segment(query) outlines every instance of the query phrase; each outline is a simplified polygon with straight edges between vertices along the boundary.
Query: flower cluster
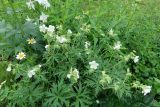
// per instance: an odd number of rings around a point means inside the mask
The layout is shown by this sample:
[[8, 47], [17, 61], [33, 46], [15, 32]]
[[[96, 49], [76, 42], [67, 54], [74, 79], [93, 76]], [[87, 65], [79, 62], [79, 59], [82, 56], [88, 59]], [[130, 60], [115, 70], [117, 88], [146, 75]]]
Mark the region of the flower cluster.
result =
[[135, 81], [133, 84], [133, 87], [136, 88], [141, 88], [142, 90], [142, 94], [144, 94], [144, 96], [150, 93], [152, 88], [152, 86], [149, 86], [141, 84], [139, 81]]
[[12, 64], [10, 62], [6, 70], [8, 72], [12, 71]]
[[77, 82], [77, 81], [79, 78], [79, 71], [75, 68], [73, 71], [72, 67], [70, 71], [68, 75], [67, 73], [67, 78], [71, 79], [72, 77], [73, 79], [73, 80]]
[[108, 33], [110, 36], [115, 36], [118, 35], [114, 33], [113, 29], [110, 29]]
[[[68, 42], [68, 41], [65, 36], [65, 35], [58, 36], [60, 35], [58, 35], [58, 31], [61, 31], [62, 30], [62, 26], [61, 25], [54, 27], [56, 26], [50, 25], [47, 27], [44, 23], [48, 21], [47, 20], [47, 18], [50, 16], [43, 14], [45, 13], [42, 13], [39, 19], [39, 20], [43, 22], [43, 23], [43, 24], [39, 26], [40, 33], [41, 32], [47, 34], [44, 36], [48, 36], [47, 35], [51, 37], [55, 37], [56, 38], [58, 43], [62, 44]], [[73, 32], [69, 29], [68, 28], [67, 35], [71, 35], [72, 33]], [[56, 31], [57, 28], [57, 34], [56, 34], [55, 30]]]
[[152, 86], [143, 85], [142, 88], [142, 92], [145, 96], [146, 95], [151, 92], [151, 90]]
[[120, 50], [120, 49], [122, 45], [120, 41], [117, 41], [114, 45], [113, 49], [116, 50]]
[[31, 78], [36, 74], [36, 72], [40, 70], [41, 66], [42, 65], [38, 65], [36, 66], [32, 69], [28, 71], [28, 77]]
[[90, 68], [96, 70], [98, 68], [99, 64], [97, 63], [95, 62], [97, 61], [91, 61], [90, 63], [89, 61]]
[[42, 12], [39, 18], [39, 20], [43, 22], [43, 23], [47, 22], [47, 20], [49, 16], [47, 15]]
[[26, 2], [26, 6], [27, 5], [29, 9], [34, 9], [35, 11], [35, 6], [34, 2], [37, 2], [41, 5], [46, 9], [50, 7], [51, 6], [49, 2], [47, 1], [49, 0], [28, 0], [28, 2]]
[[134, 52], [129, 52], [131, 53], [127, 55], [123, 58], [127, 61], [130, 59], [132, 59], [134, 63], [138, 63], [139, 61], [139, 56], [135, 55], [136, 51], [132, 51]]
[[105, 84], [110, 84], [112, 81], [111, 77], [104, 72], [106, 71], [102, 71], [102, 76], [99, 82], [101, 82], [99, 83], [103, 85], [101, 86], [107, 85]]

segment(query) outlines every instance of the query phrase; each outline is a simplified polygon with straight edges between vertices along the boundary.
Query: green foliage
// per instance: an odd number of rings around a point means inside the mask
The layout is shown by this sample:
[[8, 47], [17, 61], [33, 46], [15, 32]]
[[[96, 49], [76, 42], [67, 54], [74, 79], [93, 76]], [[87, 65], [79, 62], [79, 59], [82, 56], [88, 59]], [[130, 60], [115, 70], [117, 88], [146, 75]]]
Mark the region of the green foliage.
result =
[[50, 91], [46, 92], [46, 96], [44, 104], [45, 107], [53, 106], [55, 107], [68, 106], [69, 104], [69, 100], [72, 96], [71, 89], [71, 87], [70, 87], [65, 84], [61, 82], [57, 84], [53, 84], [53, 85]]
[[[160, 59], [160, 48], [159, 25], [160, 21], [159, 6], [159, 0], [46, 0], [51, 6], [47, 8], [45, 4], [41, 4], [34, 0], [0, 0], [0, 85], [0, 106], [5, 107], [68, 107], [136, 107], [160, 107]], [[33, 2], [34, 7], [29, 8], [25, 3], [34, 1]], [[48, 17], [46, 21], [44, 17]], [[47, 15], [42, 17], [42, 14]]]

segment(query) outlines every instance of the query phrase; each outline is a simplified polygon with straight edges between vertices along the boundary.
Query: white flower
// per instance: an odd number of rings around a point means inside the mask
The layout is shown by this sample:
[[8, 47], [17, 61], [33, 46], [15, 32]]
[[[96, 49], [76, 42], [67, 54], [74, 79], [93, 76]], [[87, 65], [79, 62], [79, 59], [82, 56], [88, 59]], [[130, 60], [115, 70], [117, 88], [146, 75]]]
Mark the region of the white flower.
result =
[[30, 19], [27, 15], [26, 21], [29, 22], [33, 20], [31, 19]]
[[44, 0], [34, 0], [36, 1], [40, 4], [43, 4]]
[[55, 26], [49, 25], [48, 29], [47, 27], [47, 32], [48, 34], [52, 34], [55, 30]]
[[96, 61], [91, 61], [93, 62], [89, 62], [90, 68], [93, 69], [98, 69], [96, 68], [100, 65], [97, 63], [96, 62]]
[[36, 1], [41, 5], [45, 6], [43, 7], [47, 9], [49, 6], [50, 8], [50, 2], [49, 4], [48, 0], [34, 0]]
[[33, 38], [29, 38], [31, 39], [27, 39], [28, 44], [35, 44], [36, 42], [37, 41]]
[[113, 29], [109, 29], [111, 30], [107, 33], [111, 36], [116, 36], [116, 33], [115, 35]]
[[45, 49], [48, 49], [50, 45], [45, 45]]
[[64, 43], [68, 41], [67, 40], [65, 37], [61, 36], [60, 37], [58, 36], [56, 37], [58, 42], [60, 43]]
[[50, 16], [46, 15], [42, 12], [42, 14], [40, 16], [39, 20], [43, 22], [43, 23], [47, 22], [47, 18]]
[[151, 90], [152, 86], [143, 85], [142, 88], [142, 92], [145, 96], [146, 95], [151, 92]]
[[45, 1], [43, 4], [44, 8], [46, 9], [50, 7], [51, 6], [49, 2], [46, 0]]
[[6, 70], [6, 71], [10, 72], [12, 70], [11, 67], [12, 66], [8, 66]]
[[119, 50], [121, 48], [122, 44], [121, 45], [120, 41], [119, 41], [115, 43], [113, 49], [115, 50]]
[[40, 64], [37, 66], [40, 68], [43, 66]]
[[44, 24], [40, 26], [39, 25], [40, 32], [46, 33], [47, 29], [47, 28]]
[[75, 78], [79, 79], [79, 71], [75, 68], [72, 73], [72, 74]]
[[9, 64], [6, 70], [6, 71], [10, 72], [12, 70], [11, 65], [13, 64]]
[[105, 71], [102, 71], [102, 76], [99, 82], [103, 85], [108, 84], [110, 84], [112, 82], [112, 78], [107, 74], [106, 75]]
[[35, 75], [35, 70], [31, 70], [29, 71], [28, 72], [28, 77], [31, 78], [33, 78], [31, 77]]
[[67, 74], [67, 78], [71, 79], [69, 78], [71, 78], [71, 74]]
[[76, 82], [78, 78], [79, 80], [79, 72], [76, 68], [73, 70], [72, 71], [72, 67], [69, 74], [67, 74], [67, 78], [71, 79], [69, 78], [73, 77], [73, 78]]
[[91, 51], [88, 49], [90, 45], [90, 42], [88, 41], [86, 41], [84, 47], [85, 45], [85, 48], [86, 54], [90, 54]]
[[133, 60], [134, 60], [134, 63], [137, 63], [139, 60], [139, 56], [135, 56]]
[[34, 9], [35, 11], [35, 7], [33, 1], [29, 0], [30, 1], [26, 2], [26, 6], [27, 5], [29, 9]]
[[19, 52], [16, 56], [16, 59], [21, 60], [25, 58], [26, 56], [27, 55], [23, 52]]
[[90, 45], [90, 42], [86, 41], [85, 44], [85, 48], [88, 49]]
[[96, 100], [96, 103], [99, 104], [101, 102], [98, 100]]
[[72, 34], [72, 31], [69, 29], [68, 28], [67, 34], [70, 35]]

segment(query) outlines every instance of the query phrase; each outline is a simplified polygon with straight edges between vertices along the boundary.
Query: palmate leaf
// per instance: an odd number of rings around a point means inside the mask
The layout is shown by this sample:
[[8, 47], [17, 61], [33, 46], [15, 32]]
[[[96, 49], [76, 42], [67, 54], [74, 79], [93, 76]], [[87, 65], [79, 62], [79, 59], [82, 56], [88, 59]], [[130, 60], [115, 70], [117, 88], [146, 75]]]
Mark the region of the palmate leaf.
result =
[[5, 105], [6, 101], [7, 100], [5, 100], [8, 95], [9, 91], [8, 87], [4, 87], [6, 88], [1, 88], [0, 93], [0, 107], [3, 107]]
[[0, 83], [6, 80], [6, 79], [10, 79], [9, 76], [9, 75], [6, 71], [8, 64], [8, 62], [6, 61], [0, 61]]
[[91, 106], [91, 101], [90, 92], [86, 89], [88, 88], [82, 87], [82, 84], [80, 84], [76, 87], [73, 88], [75, 88], [74, 97], [75, 101], [70, 105], [73, 107], [89, 107], [90, 104]]
[[38, 37], [38, 33], [39, 34], [37, 26], [33, 23], [30, 22], [26, 22], [23, 26], [23, 30], [25, 34], [32, 35], [34, 35]]
[[43, 106], [46, 107], [60, 107], [69, 105], [69, 99], [72, 98], [71, 87], [70, 87], [62, 82], [58, 82], [60, 83], [54, 84], [53, 85], [50, 90], [51, 91], [46, 92], [46, 96], [45, 101]]
[[91, 78], [87, 78], [85, 82], [87, 85], [88, 86], [93, 88], [94, 89], [93, 92], [94, 90], [94, 95], [96, 95], [102, 90], [102, 86], [99, 82], [99, 80], [98, 76], [94, 75], [93, 75], [91, 76], [89, 77]]
[[[29, 83], [24, 85], [20, 84], [16, 85], [18, 86], [15, 85], [15, 88], [11, 90], [8, 97], [6, 98], [8, 99], [10, 103], [8, 104], [15, 105], [16, 105], [20, 107], [25, 106], [23, 105], [28, 106], [35, 107], [39, 100], [43, 97], [42, 88], [41, 86], [36, 86], [38, 85], [34, 83], [30, 84], [32, 83]], [[19, 88], [16, 88], [17, 87]]]

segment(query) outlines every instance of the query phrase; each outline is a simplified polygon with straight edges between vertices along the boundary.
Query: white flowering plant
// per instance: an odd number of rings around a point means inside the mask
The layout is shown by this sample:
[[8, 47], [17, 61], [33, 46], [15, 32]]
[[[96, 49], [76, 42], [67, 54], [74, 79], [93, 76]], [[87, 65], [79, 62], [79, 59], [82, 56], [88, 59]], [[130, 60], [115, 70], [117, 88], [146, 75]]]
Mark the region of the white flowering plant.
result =
[[160, 78], [160, 53], [159, 55], [160, 47], [159, 30], [160, 16], [158, 13], [158, 0], [97, 0], [99, 1], [91, 0], [0, 0], [0, 85], [0, 106], [5, 107], [107, 107], [159, 107], [160, 105]]

